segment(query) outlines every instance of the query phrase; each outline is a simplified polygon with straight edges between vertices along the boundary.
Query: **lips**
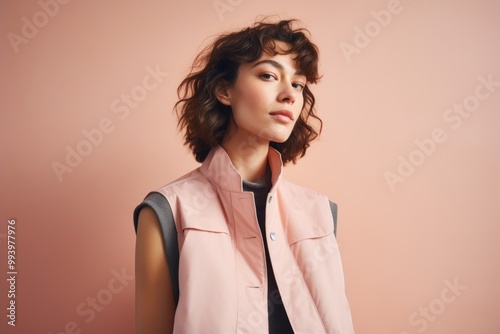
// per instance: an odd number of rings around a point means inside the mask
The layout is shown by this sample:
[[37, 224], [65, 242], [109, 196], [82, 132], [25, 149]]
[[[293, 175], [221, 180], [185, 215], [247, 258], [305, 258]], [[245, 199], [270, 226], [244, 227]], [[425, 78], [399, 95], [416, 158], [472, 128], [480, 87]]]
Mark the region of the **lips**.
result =
[[294, 120], [294, 117], [292, 112], [287, 110], [279, 110], [277, 111], [273, 111], [269, 113], [272, 117], [279, 121], [283, 123], [288, 123]]

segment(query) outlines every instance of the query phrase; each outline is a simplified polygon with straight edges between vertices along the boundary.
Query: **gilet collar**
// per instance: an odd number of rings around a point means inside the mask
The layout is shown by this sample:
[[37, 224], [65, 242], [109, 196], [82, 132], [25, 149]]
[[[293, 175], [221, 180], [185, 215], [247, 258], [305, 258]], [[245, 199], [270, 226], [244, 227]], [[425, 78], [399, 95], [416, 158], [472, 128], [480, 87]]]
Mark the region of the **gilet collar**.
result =
[[[236, 192], [242, 192], [242, 177], [232, 163], [229, 156], [223, 148], [219, 145], [211, 150], [199, 169], [202, 175], [219, 188], [227, 191]], [[274, 193], [281, 181], [283, 166], [281, 155], [278, 151], [271, 147], [269, 147], [268, 160], [272, 176], [272, 188], [270, 193]]]

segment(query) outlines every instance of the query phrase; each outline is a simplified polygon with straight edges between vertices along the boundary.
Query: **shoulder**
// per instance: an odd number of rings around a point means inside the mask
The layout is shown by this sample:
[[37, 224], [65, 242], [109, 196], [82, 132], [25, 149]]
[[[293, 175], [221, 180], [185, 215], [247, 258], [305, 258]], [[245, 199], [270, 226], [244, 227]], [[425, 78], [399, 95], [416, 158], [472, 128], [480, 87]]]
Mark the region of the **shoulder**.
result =
[[[162, 209], [175, 207], [176, 196], [181, 193], [180, 189], [186, 188], [186, 185], [190, 185], [192, 180], [198, 179], [201, 174], [195, 169], [180, 177], [158, 188], [149, 191], [140, 204], [135, 207], [133, 215], [135, 231], [138, 231], [139, 222], [143, 217], [151, 221], [153, 217], [157, 220], [157, 216]], [[161, 196], [157, 197], [158, 194], [162, 195], [167, 201], [161, 200]]]
[[280, 186], [280, 196], [284, 202], [308, 212], [331, 212], [331, 202], [327, 196], [319, 192], [303, 186], [290, 182], [286, 180], [282, 180], [282, 184]]
[[136, 208], [134, 212], [134, 222], [137, 227], [138, 216], [143, 207], [148, 206], [152, 207], [157, 214], [168, 211], [172, 214], [177, 225], [179, 220], [177, 218], [180, 212], [191, 212], [194, 208], [198, 208], [208, 200], [206, 199], [214, 198], [214, 189], [211, 183], [200, 173], [198, 168], [184, 175], [179, 178], [149, 192], [142, 202]]
[[210, 182], [200, 173], [199, 168], [197, 168], [182, 176], [154, 190], [154, 191], [162, 194], [168, 199], [172, 199], [173, 196], [177, 196], [185, 193], [190, 194], [194, 192], [198, 191], [207, 185]]
[[337, 225], [337, 216], [338, 208], [337, 204], [329, 199], [326, 195], [311, 189], [286, 180], [282, 180], [281, 188], [285, 201], [296, 204], [301, 210], [306, 209], [310, 212], [316, 212], [321, 211], [326, 215], [331, 216], [334, 226], [334, 233], [336, 233]]
[[314, 190], [294, 183], [287, 180], [282, 180], [282, 183], [280, 187], [283, 193], [287, 195], [294, 196], [301, 199], [306, 200], [316, 201], [321, 200], [319, 201], [325, 202], [323, 201], [330, 202], [327, 196], [319, 192]]
[[156, 189], [156, 191], [181, 186], [184, 184], [188, 183], [193, 180], [195, 180], [201, 176], [200, 172], [199, 174], [199, 169], [197, 168], [183, 175], [172, 181], [171, 181]]

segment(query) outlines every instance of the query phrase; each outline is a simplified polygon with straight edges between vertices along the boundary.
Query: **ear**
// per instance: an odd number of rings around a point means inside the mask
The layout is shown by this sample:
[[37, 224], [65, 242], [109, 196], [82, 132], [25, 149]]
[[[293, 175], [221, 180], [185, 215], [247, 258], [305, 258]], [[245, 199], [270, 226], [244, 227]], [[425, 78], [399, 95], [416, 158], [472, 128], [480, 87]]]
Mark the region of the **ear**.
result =
[[226, 83], [220, 83], [215, 89], [215, 94], [217, 98], [223, 105], [230, 106], [231, 104], [231, 100], [230, 96], [229, 87]]

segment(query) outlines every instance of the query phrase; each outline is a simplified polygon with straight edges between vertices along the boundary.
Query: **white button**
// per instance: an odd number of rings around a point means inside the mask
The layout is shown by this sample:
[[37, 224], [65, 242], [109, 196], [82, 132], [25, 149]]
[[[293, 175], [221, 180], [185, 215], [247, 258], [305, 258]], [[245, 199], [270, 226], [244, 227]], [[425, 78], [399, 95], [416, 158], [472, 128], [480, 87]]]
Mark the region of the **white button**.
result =
[[272, 199], [272, 195], [270, 195], [268, 201], [268, 203], [270, 203]]
[[272, 231], [270, 234], [270, 239], [274, 241], [277, 239], [277, 235], [276, 232]]

